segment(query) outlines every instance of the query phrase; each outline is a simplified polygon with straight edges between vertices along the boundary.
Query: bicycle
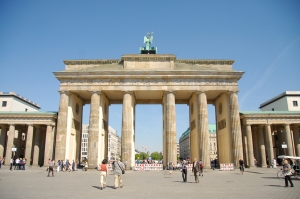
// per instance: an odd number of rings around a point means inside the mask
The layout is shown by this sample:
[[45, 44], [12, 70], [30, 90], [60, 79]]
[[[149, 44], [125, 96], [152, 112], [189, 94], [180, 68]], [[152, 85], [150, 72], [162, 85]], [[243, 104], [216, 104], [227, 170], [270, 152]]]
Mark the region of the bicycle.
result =
[[[300, 174], [293, 169], [291, 169], [291, 174], [292, 172], [291, 177], [297, 178], [295, 179], [300, 179]], [[281, 170], [277, 172], [277, 177], [280, 179], [284, 179], [285, 177], [283, 173], [283, 169], [279, 169]]]

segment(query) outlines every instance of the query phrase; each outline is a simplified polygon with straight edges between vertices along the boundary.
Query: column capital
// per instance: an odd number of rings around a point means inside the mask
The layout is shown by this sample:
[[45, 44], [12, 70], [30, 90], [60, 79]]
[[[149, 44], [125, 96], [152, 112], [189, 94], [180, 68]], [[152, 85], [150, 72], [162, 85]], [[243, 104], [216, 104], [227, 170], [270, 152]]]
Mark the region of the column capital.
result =
[[69, 95], [70, 92], [67, 90], [61, 90], [57, 91], [61, 94], [64, 94]]
[[270, 127], [270, 125], [272, 125], [268, 123], [266, 124], [264, 125]]
[[202, 94], [202, 93], [206, 94], [208, 92], [203, 90], [202, 90], [198, 90], [194, 93], [198, 94]]
[[247, 122], [246, 126], [250, 126], [250, 128], [252, 124], [248, 124]]
[[99, 94], [100, 96], [101, 92], [100, 90], [90, 90], [88, 91], [92, 94]]
[[27, 124], [27, 126], [34, 126], [32, 125], [34, 124], [31, 123]]
[[135, 93], [131, 90], [122, 90], [123, 94], [128, 94], [133, 95]]
[[289, 123], [285, 123], [284, 126], [289, 126], [291, 124]]
[[16, 124], [14, 123], [10, 123], [7, 125], [12, 126], [16, 126]]
[[176, 91], [172, 90], [165, 90], [164, 93], [166, 94], [171, 93], [175, 94]]

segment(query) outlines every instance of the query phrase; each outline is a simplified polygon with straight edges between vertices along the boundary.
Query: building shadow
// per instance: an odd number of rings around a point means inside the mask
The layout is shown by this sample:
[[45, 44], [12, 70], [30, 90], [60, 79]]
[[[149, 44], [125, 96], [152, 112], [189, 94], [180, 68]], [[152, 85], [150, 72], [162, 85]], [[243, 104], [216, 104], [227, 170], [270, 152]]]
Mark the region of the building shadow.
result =
[[278, 187], [283, 187], [285, 186], [277, 185], [265, 185], [265, 186]]

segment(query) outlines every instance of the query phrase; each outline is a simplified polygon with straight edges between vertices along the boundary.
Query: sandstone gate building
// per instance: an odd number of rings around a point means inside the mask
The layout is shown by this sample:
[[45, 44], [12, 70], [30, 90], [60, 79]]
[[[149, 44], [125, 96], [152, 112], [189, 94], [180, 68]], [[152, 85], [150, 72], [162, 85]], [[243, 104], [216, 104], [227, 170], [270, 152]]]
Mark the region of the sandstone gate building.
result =
[[109, 105], [114, 104], [122, 104], [122, 160], [128, 162], [128, 168], [134, 166], [135, 142], [135, 104], [162, 104], [163, 126], [162, 132], [164, 161], [165, 167], [168, 161], [176, 162], [176, 117], [175, 104], [187, 104], [189, 108], [191, 157], [201, 159], [209, 166], [210, 160], [207, 104], [214, 104], [216, 109], [218, 157], [220, 163], [233, 163], [237, 164], [239, 159], [243, 157], [242, 140], [237, 93], [238, 89], [238, 81], [244, 73], [232, 69], [233, 60], [177, 60], [173, 54], [127, 54], [116, 60], [65, 60], [65, 70], [53, 73], [60, 82], [60, 99], [55, 150], [55, 159], [79, 159], [80, 151], [80, 130], [82, 122], [82, 108], [84, 104], [90, 104], [90, 112], [88, 146], [88, 163], [90, 168], [94, 168], [101, 160], [107, 156], [107, 141]]

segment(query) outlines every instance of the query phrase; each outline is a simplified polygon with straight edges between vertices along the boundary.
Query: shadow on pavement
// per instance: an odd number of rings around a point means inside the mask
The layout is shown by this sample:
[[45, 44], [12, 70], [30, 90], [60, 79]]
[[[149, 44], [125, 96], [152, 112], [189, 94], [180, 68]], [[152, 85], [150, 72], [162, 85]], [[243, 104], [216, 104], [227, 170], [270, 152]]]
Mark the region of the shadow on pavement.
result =
[[[174, 181], [172, 182], [184, 183], [183, 181]], [[187, 183], [194, 183], [192, 182], [184, 182]]]
[[285, 186], [277, 185], [265, 185], [265, 186], [278, 187], [283, 187]]
[[100, 186], [92, 186], [93, 188], [100, 189]]
[[283, 180], [285, 179], [280, 179], [277, 177], [262, 177], [260, 178], [273, 179]]

